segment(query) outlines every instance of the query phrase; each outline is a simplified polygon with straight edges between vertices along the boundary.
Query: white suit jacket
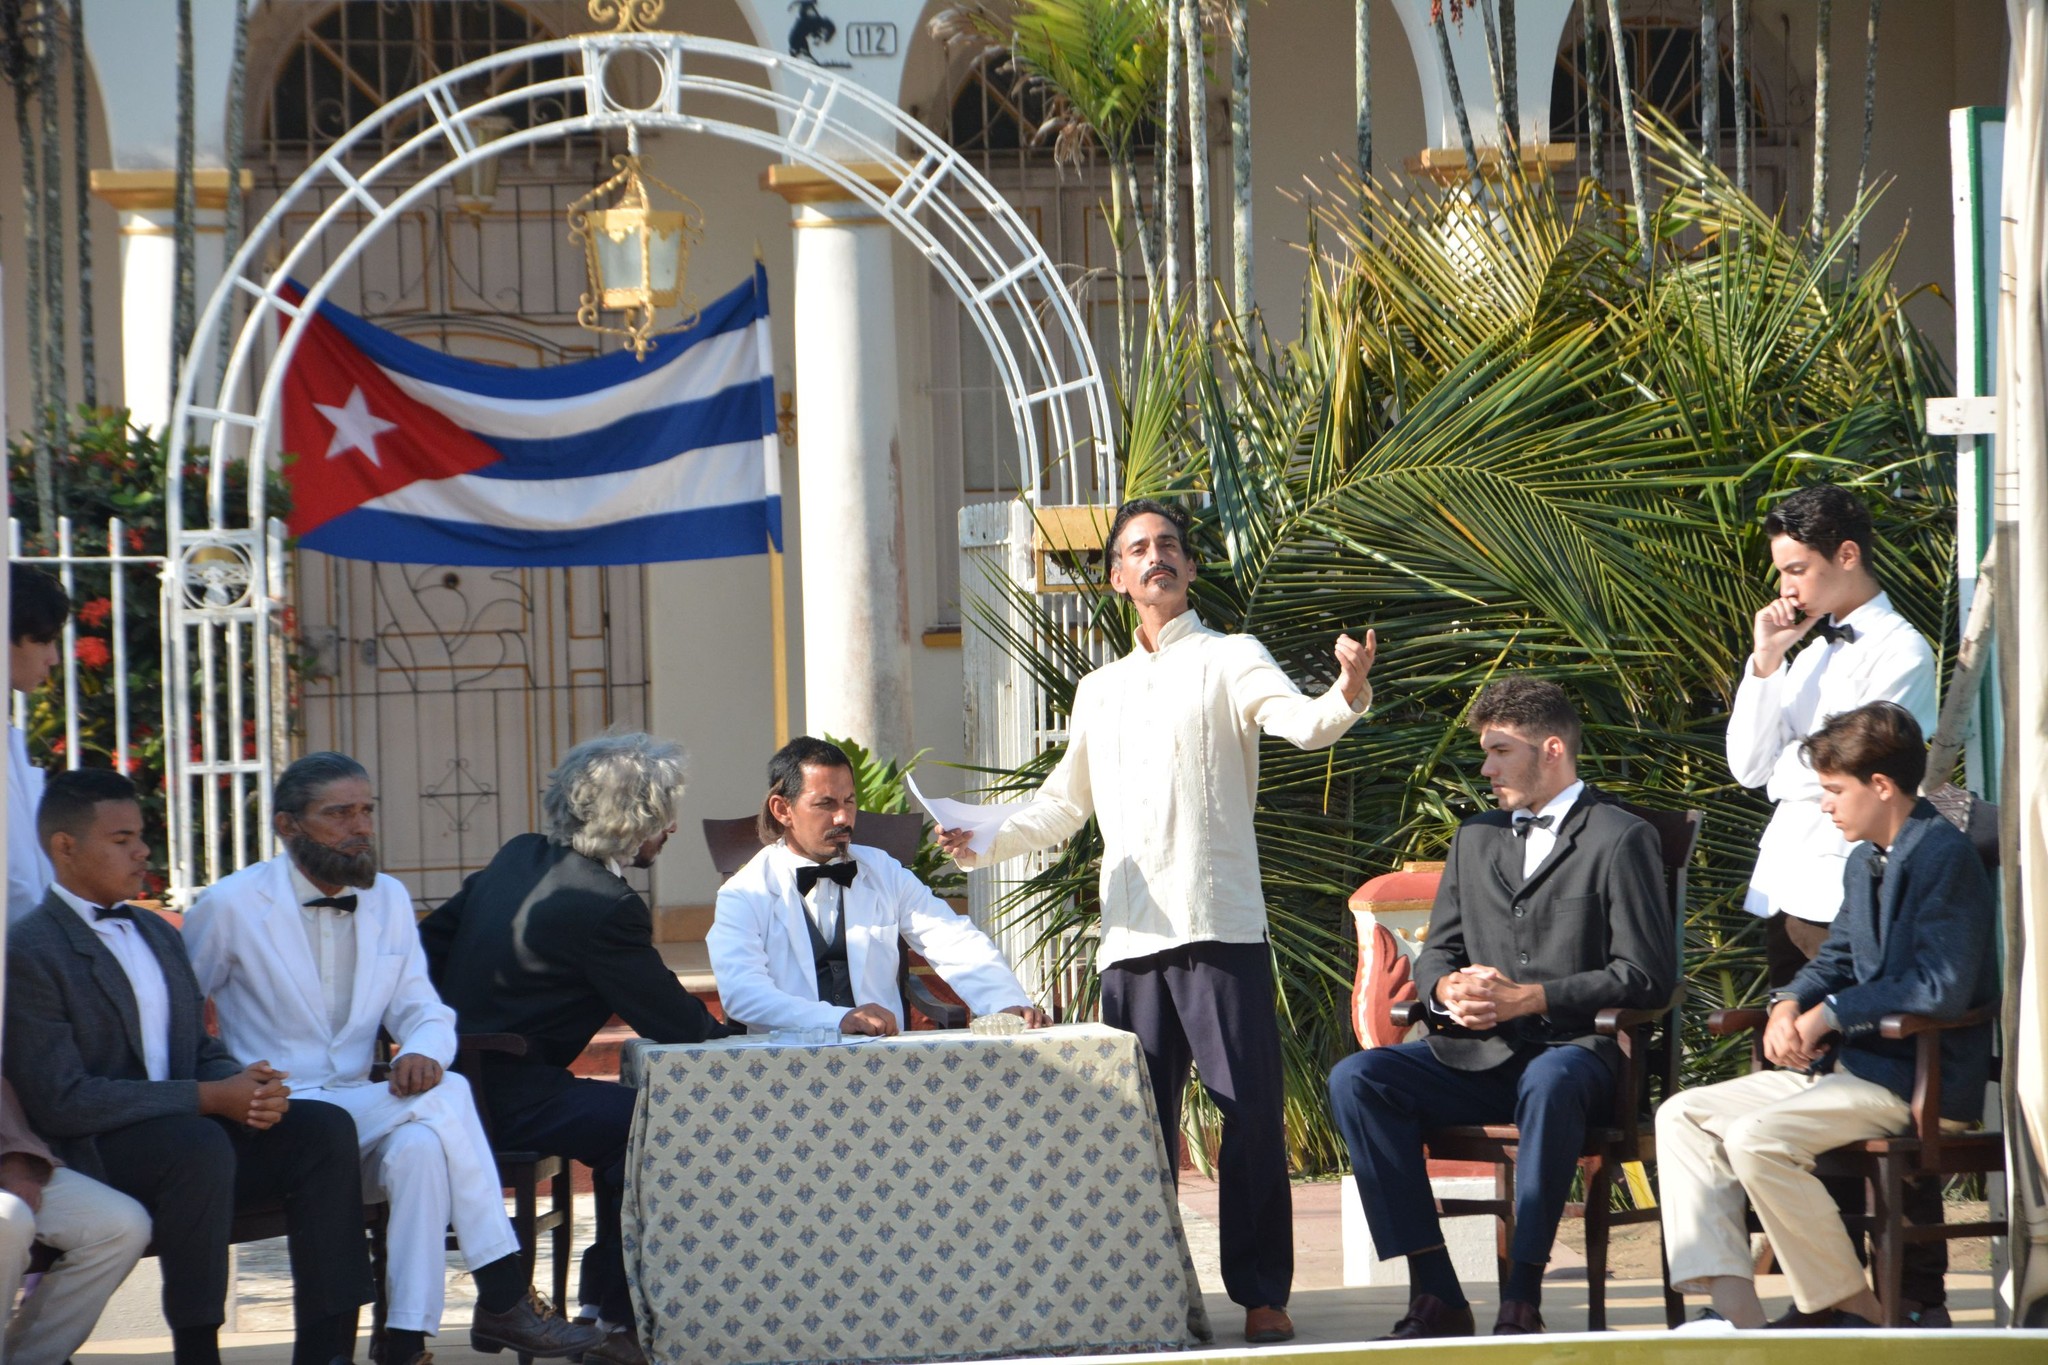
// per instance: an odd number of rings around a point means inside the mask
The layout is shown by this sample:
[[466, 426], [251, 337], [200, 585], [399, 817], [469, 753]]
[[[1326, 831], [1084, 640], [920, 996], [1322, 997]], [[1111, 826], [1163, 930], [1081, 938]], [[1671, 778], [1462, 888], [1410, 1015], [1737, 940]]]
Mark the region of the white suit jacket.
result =
[[[971, 920], [952, 911], [906, 868], [880, 849], [854, 844], [847, 853], [860, 869], [842, 897], [849, 971], [856, 1005], [881, 1004], [895, 1014], [902, 1012], [896, 983], [899, 937], [907, 939], [978, 1016], [1032, 1003], [992, 942]], [[795, 884], [796, 857], [780, 844], [765, 848], [721, 887], [706, 944], [726, 1017], [744, 1021], [755, 1033], [780, 1028], [836, 1028], [846, 1010], [819, 1001], [807, 913]]]
[[397, 1041], [399, 1053], [418, 1053], [447, 1067], [456, 1053], [455, 1016], [431, 985], [409, 895], [398, 880], [380, 873], [371, 889], [360, 892], [355, 921], [356, 970], [349, 1016], [340, 1031], [333, 1030], [290, 873], [289, 853], [237, 872], [203, 892], [185, 919], [184, 936], [202, 990], [215, 1001], [223, 1043], [243, 1063], [263, 1059], [290, 1075], [294, 1090], [367, 1084], [380, 1025]]

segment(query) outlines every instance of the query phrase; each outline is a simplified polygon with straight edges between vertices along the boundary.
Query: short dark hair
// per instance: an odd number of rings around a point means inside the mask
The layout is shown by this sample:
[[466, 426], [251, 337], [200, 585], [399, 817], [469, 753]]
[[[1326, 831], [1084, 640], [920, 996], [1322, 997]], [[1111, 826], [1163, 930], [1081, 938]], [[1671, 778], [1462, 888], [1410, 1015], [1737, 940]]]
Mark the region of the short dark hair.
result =
[[[767, 764], [768, 797], [781, 796], [784, 800], [793, 802], [802, 794], [805, 783], [804, 770], [810, 767], [845, 768], [851, 771], [853, 766], [846, 752], [834, 743], [806, 735], [801, 735], [792, 739], [775, 752]], [[758, 832], [763, 845], [772, 844], [783, 838], [783, 826], [772, 815], [768, 802], [765, 797], [758, 819]]]
[[1801, 746], [1802, 755], [1816, 772], [1846, 775], [1866, 784], [1878, 773], [1889, 777], [1904, 792], [1917, 794], [1927, 768], [1926, 742], [1920, 726], [1908, 709], [1892, 701], [1878, 701], [1830, 717]]
[[111, 802], [140, 802], [135, 786], [126, 776], [111, 769], [84, 768], [56, 773], [49, 777], [36, 814], [38, 842], [47, 850], [55, 832], [65, 832], [77, 837], [83, 835], [92, 825], [96, 806]]
[[1764, 517], [1763, 528], [1768, 539], [1786, 536], [1832, 559], [1844, 542], [1854, 542], [1862, 552], [1867, 566], [1874, 552], [1874, 530], [1870, 510], [1860, 497], [1839, 485], [1825, 484], [1805, 488], [1783, 499]]
[[58, 580], [44, 571], [20, 565], [10, 565], [10, 642], [18, 643], [26, 639], [38, 643], [53, 642], [62, 630], [71, 609], [70, 599]]
[[1555, 682], [1523, 677], [1507, 677], [1490, 684], [1473, 703], [1466, 724], [1476, 734], [1493, 727], [1503, 727], [1540, 740], [1554, 735], [1563, 740], [1570, 755], [1577, 756], [1582, 738], [1582, 721], [1564, 690]]
[[273, 811], [297, 816], [305, 811], [321, 790], [335, 781], [352, 778], [369, 779], [369, 773], [360, 762], [347, 755], [334, 751], [317, 751], [301, 757], [289, 765], [279, 777], [273, 796]]
[[1158, 515], [1172, 523], [1181, 537], [1183, 549], [1193, 553], [1188, 541], [1192, 526], [1192, 516], [1183, 506], [1150, 498], [1135, 498], [1120, 505], [1113, 519], [1105, 545], [1107, 555], [1113, 559], [1122, 533], [1130, 521], [1144, 515]]

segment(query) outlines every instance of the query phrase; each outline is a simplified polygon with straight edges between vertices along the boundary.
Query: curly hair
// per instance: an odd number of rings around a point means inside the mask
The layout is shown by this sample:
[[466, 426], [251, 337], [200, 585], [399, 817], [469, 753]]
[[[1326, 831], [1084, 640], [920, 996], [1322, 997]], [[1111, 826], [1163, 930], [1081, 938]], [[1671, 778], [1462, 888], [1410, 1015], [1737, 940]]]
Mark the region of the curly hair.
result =
[[686, 784], [687, 755], [679, 744], [641, 732], [603, 734], [573, 747], [551, 774], [542, 801], [547, 838], [594, 860], [630, 860], [644, 844], [672, 824]]

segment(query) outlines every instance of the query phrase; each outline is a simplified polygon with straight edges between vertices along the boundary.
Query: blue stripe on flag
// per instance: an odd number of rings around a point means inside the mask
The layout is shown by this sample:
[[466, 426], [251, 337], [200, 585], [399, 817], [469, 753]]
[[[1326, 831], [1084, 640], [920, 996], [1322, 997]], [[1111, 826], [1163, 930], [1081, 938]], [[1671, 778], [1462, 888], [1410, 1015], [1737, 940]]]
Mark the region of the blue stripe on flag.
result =
[[512, 567], [624, 565], [762, 554], [766, 542], [781, 548], [781, 499], [775, 496], [764, 502], [690, 509], [593, 527], [558, 531], [520, 530], [401, 515], [363, 507], [329, 521], [299, 540], [302, 547], [350, 558], [372, 558], [386, 562]]
[[[322, 303], [319, 315], [340, 330], [350, 343], [379, 366], [422, 381], [492, 398], [547, 399], [578, 397], [613, 386], [673, 362], [702, 340], [744, 328], [769, 314], [765, 267], [757, 263], [752, 277], [705, 307], [692, 329], [655, 340], [651, 358], [642, 363], [629, 351], [536, 370], [495, 366], [446, 355], [382, 329], [331, 303]], [[303, 286], [293, 283], [303, 296]]]
[[496, 436], [479, 438], [503, 454], [503, 461], [473, 471], [477, 477], [522, 480], [554, 480], [570, 475], [596, 475], [657, 465], [685, 452], [775, 435], [773, 376], [764, 376], [757, 382], [735, 384], [709, 397], [650, 410], [575, 436], [527, 440]]

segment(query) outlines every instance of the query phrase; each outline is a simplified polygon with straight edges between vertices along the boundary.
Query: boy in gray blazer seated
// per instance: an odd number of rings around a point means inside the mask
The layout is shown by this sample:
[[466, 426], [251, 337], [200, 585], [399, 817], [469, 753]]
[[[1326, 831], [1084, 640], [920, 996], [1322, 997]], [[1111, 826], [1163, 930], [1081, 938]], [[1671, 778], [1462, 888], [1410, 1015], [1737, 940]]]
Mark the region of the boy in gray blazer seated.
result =
[[[1953, 1017], [1994, 1000], [1998, 992], [1992, 889], [1970, 841], [1917, 794], [1927, 765], [1923, 734], [1910, 712], [1894, 702], [1874, 702], [1830, 718], [1803, 745], [1821, 786], [1823, 809], [1854, 847], [1846, 862], [1844, 907], [1815, 959], [1774, 996], [1763, 1042], [1766, 1058], [1777, 1067], [1675, 1095], [1656, 1114], [1664, 1236], [1673, 1288], [1712, 1296], [1696, 1323], [1748, 1329], [1767, 1325], [1755, 1288], [1743, 1209], [1753, 1205], [1790, 1282], [1797, 1310], [1830, 1326], [1870, 1326], [1881, 1314], [1834, 1202], [1812, 1170], [1815, 1155], [1848, 1143], [1901, 1133], [1910, 1127], [1915, 1043], [1879, 1037], [1880, 1019], [1893, 1012]], [[1943, 1121], [1957, 1125], [1981, 1118], [1992, 1044], [1989, 1024], [1943, 1034], [1941, 1050]]]

